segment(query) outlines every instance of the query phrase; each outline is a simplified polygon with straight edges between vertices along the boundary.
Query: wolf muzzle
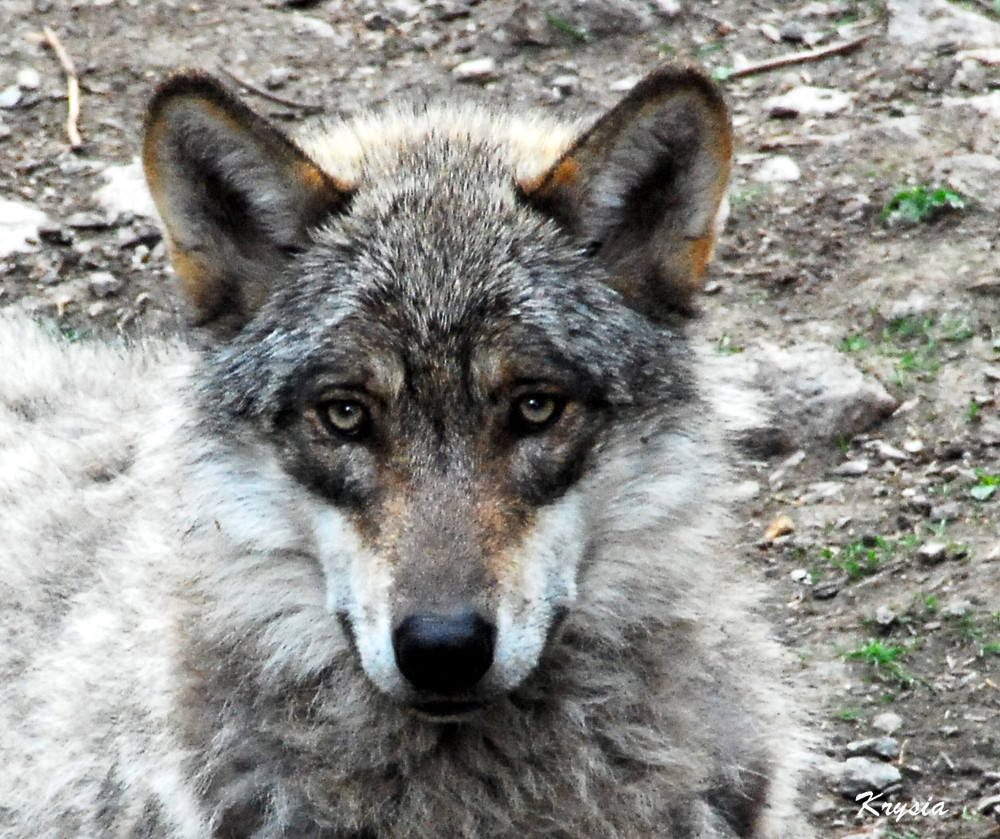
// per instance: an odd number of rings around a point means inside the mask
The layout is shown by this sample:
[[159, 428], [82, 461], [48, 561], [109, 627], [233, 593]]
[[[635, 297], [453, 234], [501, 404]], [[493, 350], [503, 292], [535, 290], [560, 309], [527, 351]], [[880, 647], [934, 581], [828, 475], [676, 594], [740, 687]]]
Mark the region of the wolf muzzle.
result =
[[473, 688], [492, 666], [497, 628], [476, 612], [463, 611], [452, 615], [445, 615], [429, 612], [410, 615], [401, 621], [393, 632], [393, 647], [397, 667], [404, 677], [419, 691], [444, 696], [453, 696]]

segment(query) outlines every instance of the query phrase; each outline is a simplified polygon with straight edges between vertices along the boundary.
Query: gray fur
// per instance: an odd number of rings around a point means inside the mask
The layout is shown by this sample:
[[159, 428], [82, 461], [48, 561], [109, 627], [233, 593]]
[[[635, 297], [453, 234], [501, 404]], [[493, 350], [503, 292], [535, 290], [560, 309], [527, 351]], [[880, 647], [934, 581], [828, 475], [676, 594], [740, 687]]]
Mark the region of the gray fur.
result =
[[[726, 471], [697, 366], [661, 304], [673, 291], [632, 301], [616, 276], [623, 263], [598, 251], [544, 185], [546, 170], [575, 151], [564, 128], [532, 123], [538, 155], [514, 149], [512, 117], [460, 109], [371, 120], [306, 139], [300, 152], [271, 137], [270, 129], [199, 76], [182, 78], [154, 104], [146, 161], [178, 266], [199, 317], [214, 335], [202, 353], [177, 344], [124, 347], [68, 344], [14, 318], [0, 318], [0, 358], [26, 359], [0, 369], [0, 838], [49, 839], [90, 836], [394, 839], [537, 837], [585, 839], [802, 837], [793, 804], [793, 778], [802, 757], [779, 679], [780, 657], [745, 597], [723, 542]], [[387, 631], [407, 611], [470, 604], [498, 624], [496, 661], [481, 682], [458, 697], [483, 707], [436, 720], [412, 707], [425, 697], [394, 670]], [[263, 246], [268, 268], [242, 280], [225, 259], [255, 252], [218, 201], [255, 213], [254, 236], [269, 236], [268, 206], [280, 206], [282, 236], [304, 224], [294, 248]], [[223, 161], [178, 147], [169, 113], [187, 97], [217, 133], [240, 124]], [[550, 429], [519, 435], [508, 427], [524, 379], [568, 395], [565, 412]], [[375, 431], [361, 441], [326, 435], [315, 416], [329, 392], [361, 398]], [[677, 180], [694, 185], [681, 197], [704, 234], [721, 196], [698, 197], [719, 174], [699, 171]], [[602, 185], [633, 158], [642, 173], [658, 171], [632, 145], [649, 130], [649, 109], [640, 130], [621, 127], [628, 152], [586, 181]], [[327, 210], [319, 226], [289, 219], [290, 195]], [[207, 193], [182, 180], [202, 166], [215, 167]], [[674, 73], [686, 96], [711, 98], [702, 81]], [[274, 183], [304, 168], [307, 178], [276, 199]], [[239, 160], [265, 169], [260, 195]]]

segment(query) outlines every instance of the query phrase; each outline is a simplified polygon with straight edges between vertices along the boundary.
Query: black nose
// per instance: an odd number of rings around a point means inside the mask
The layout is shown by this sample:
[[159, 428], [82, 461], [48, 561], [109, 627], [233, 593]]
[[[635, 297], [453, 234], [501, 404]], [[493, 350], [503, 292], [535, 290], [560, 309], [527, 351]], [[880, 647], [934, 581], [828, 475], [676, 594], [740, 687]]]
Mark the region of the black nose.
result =
[[472, 688], [489, 669], [493, 661], [495, 627], [475, 612], [464, 612], [451, 616], [429, 613], [414, 614], [404, 619], [393, 632], [393, 645], [397, 666], [406, 679], [419, 690], [442, 694], [453, 694]]

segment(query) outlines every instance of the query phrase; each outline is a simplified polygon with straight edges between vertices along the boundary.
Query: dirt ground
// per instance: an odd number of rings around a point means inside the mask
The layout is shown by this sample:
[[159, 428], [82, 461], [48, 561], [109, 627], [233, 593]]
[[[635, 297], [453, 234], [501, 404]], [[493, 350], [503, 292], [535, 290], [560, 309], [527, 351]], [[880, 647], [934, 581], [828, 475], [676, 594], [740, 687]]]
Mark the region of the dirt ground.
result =
[[[715, 72], [728, 93], [738, 137], [730, 216], [692, 333], [704, 351], [730, 357], [762, 341], [786, 347], [817, 341], [829, 345], [886, 388], [900, 406], [890, 418], [855, 437], [810, 441], [746, 464], [739, 548], [752, 575], [771, 590], [773, 622], [799, 663], [795, 679], [822, 695], [813, 720], [822, 755], [836, 765], [855, 753], [900, 770], [882, 799], [924, 809], [893, 819], [867, 814], [820, 768], [809, 780], [806, 802], [820, 835], [934, 839], [1000, 836], [1000, 545], [1000, 461], [1000, 232], [1000, 109], [989, 94], [1000, 86], [1000, 55], [969, 53], [1000, 31], [998, 5], [982, 0], [953, 5], [956, 14], [978, 15], [982, 25], [928, 32], [906, 16], [919, 2], [856, 2], [532, 0], [517, 3], [465, 0], [375, 2], [195, 2], [178, 0], [0, 0], [0, 196], [42, 210], [48, 217], [30, 248], [0, 256], [0, 303], [61, 317], [68, 332], [136, 334], [174, 329], [183, 321], [155, 223], [134, 210], [112, 211], [97, 201], [107, 168], [130, 165], [138, 152], [143, 106], [157, 80], [175, 66], [200, 66], [267, 95], [244, 92], [254, 107], [295, 129], [395, 100], [471, 95], [569, 114], [597, 113], [644, 73], [669, 60], [693, 61]], [[902, 189], [949, 186], [965, 203], [916, 224], [887, 224], [879, 214]], [[81, 76], [83, 148], [67, 147], [65, 77], [41, 32], [56, 31]], [[851, 42], [868, 38], [845, 52], [743, 75], [730, 71], [778, 56]], [[827, 89], [811, 102], [829, 113], [810, 113], [768, 100], [803, 85]]]

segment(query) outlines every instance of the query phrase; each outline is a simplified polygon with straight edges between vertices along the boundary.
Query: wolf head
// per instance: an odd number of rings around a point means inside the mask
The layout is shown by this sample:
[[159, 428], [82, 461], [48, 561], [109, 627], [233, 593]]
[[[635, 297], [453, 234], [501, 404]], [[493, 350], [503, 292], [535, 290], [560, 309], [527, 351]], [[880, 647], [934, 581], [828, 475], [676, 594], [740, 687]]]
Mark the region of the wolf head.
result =
[[622, 444], [640, 445], [666, 428], [692, 396], [683, 349], [667, 324], [689, 306], [712, 246], [716, 215], [725, 190], [732, 150], [727, 112], [716, 89], [695, 71], [668, 69], [651, 75], [577, 139], [559, 128], [467, 107], [430, 109], [323, 131], [302, 145], [295, 144], [202, 73], [176, 74], [158, 90], [147, 117], [144, 163], [178, 275], [197, 320], [214, 336], [200, 392], [203, 420], [216, 437], [277, 465], [275, 482], [302, 499], [296, 521], [273, 522], [299, 560], [305, 556], [323, 604], [308, 619], [345, 633], [371, 683], [398, 701], [445, 720], [514, 691], [536, 669], [563, 616], [573, 611], [593, 538], [589, 523], [602, 502], [602, 466]]

